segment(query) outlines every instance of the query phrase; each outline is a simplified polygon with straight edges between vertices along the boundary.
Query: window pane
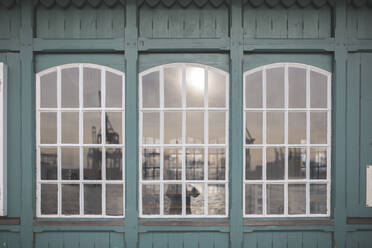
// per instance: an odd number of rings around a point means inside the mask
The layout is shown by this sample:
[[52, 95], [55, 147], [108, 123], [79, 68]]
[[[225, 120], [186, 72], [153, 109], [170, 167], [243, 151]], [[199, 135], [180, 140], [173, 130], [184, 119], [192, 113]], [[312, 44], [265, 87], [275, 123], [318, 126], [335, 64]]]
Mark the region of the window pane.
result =
[[277, 180], [284, 179], [284, 175], [285, 155], [285, 151], [284, 147], [277, 147], [275, 148], [267, 148], [266, 155], [267, 165], [266, 163], [267, 179], [270, 180]]
[[182, 68], [178, 67], [174, 68], [165, 68], [164, 71], [164, 106], [167, 108], [181, 107], [182, 105]]
[[102, 143], [101, 122], [101, 112], [84, 112], [83, 117], [84, 140], [84, 144], [100, 144]]
[[63, 184], [62, 187], [62, 214], [65, 215], [79, 215], [80, 211], [80, 185], [76, 184]]
[[147, 215], [156, 215], [160, 214], [160, 189], [159, 185], [142, 184], [142, 214]]
[[186, 214], [189, 215], [203, 215], [204, 213], [204, 184], [187, 184], [186, 187]]
[[158, 113], [149, 113], [145, 112], [147, 113], [143, 113], [143, 135], [142, 140], [143, 144], [159, 144], [160, 142], [160, 114]]
[[267, 214], [283, 214], [284, 212], [284, 185], [273, 184], [269, 184], [268, 186], [267, 184]]
[[306, 113], [304, 112], [289, 112], [288, 115], [288, 143], [291, 144], [306, 144]]
[[306, 177], [306, 148], [288, 148], [288, 178], [291, 179], [305, 179]]
[[226, 112], [209, 112], [209, 125], [208, 123], [209, 129], [209, 144], [225, 144], [226, 130]]
[[310, 148], [310, 178], [313, 179], [326, 179], [327, 177], [327, 148]]
[[109, 180], [120, 180], [124, 179], [122, 177], [123, 173], [122, 172], [123, 162], [122, 149], [118, 148], [106, 148], [106, 179]]
[[187, 112], [186, 123], [186, 132], [187, 138], [186, 142], [189, 144], [203, 144], [204, 142], [204, 113], [202, 112]]
[[262, 96], [262, 71], [260, 71], [247, 75], [245, 79], [246, 84], [245, 87], [245, 95], [246, 107], [249, 108], [262, 108], [262, 101], [263, 103]]
[[306, 185], [304, 184], [289, 184], [288, 187], [288, 213], [291, 214], [305, 214], [306, 212]]
[[226, 153], [224, 148], [209, 148], [208, 151], [208, 179], [211, 180], [225, 180], [226, 162]]
[[107, 184], [106, 187], [106, 214], [112, 216], [119, 216], [123, 215], [123, 185], [121, 184]]
[[226, 208], [225, 210], [226, 202], [226, 198], [225, 193], [226, 195], [225, 185], [221, 184], [209, 184], [208, 187], [208, 215], [225, 215], [226, 213]]
[[57, 149], [55, 148], [40, 148], [40, 159], [41, 179], [44, 180], [56, 180], [57, 178]]
[[310, 138], [311, 144], [326, 144], [327, 142], [327, 113], [325, 112], [312, 112], [310, 115], [310, 121], [311, 119], [310, 128]]
[[246, 184], [245, 187], [245, 213], [248, 214], [262, 214], [262, 185], [256, 184]]
[[160, 101], [159, 96], [160, 91], [159, 90], [159, 72], [157, 71], [158, 72], [154, 72], [144, 75], [142, 78], [142, 100], [143, 108], [158, 108], [159, 106]]
[[159, 180], [160, 178], [160, 150], [158, 149], [143, 149], [142, 156], [142, 179], [145, 180]]
[[84, 162], [84, 171], [83, 175], [85, 180], [101, 180], [102, 176], [101, 174], [102, 170], [102, 149], [100, 148], [95, 148], [91, 147], [89, 148], [84, 148], [84, 156], [83, 160]]
[[282, 112], [268, 112], [267, 115], [267, 143], [270, 144], [283, 144], [284, 142], [284, 113]]
[[186, 179], [189, 180], [203, 180], [204, 176], [204, 149], [198, 148], [190, 148], [186, 149]]
[[61, 135], [62, 143], [73, 144], [78, 144], [79, 142], [79, 113], [77, 112], [62, 112], [61, 115]]
[[107, 112], [105, 118], [106, 116], [106, 144], [121, 144], [123, 143], [122, 130], [123, 129], [122, 122], [122, 113], [120, 112]]
[[203, 68], [193, 67], [186, 67], [186, 93], [187, 107], [203, 107], [204, 105], [204, 100], [205, 80], [205, 71]]
[[305, 108], [306, 106], [306, 70], [301, 68], [288, 67], [288, 79], [289, 89], [288, 98], [289, 108]]
[[270, 108], [280, 108], [284, 107], [284, 68], [280, 67], [282, 68], [274, 68], [266, 70], [266, 79], [267, 99], [267, 107]]
[[56, 108], [57, 106], [57, 72], [52, 72], [45, 75], [40, 78], [40, 107], [43, 108]]
[[41, 187], [41, 214], [50, 215], [57, 214], [58, 198], [58, 189], [57, 184], [42, 184]]
[[78, 148], [61, 148], [61, 157], [62, 179], [65, 180], [79, 180], [79, 174], [80, 149]]
[[170, 149], [164, 149], [164, 179], [167, 180], [181, 180], [182, 172], [182, 149], [174, 149], [168, 148]]
[[167, 144], [182, 144], [182, 112], [165, 112], [164, 115], [164, 143]]
[[208, 106], [211, 107], [225, 107], [226, 105], [226, 77], [223, 75], [219, 73], [209, 70], [208, 73]]
[[61, 103], [63, 108], [78, 108], [79, 106], [79, 68], [67, 68], [69, 69], [65, 69], [61, 70]]
[[182, 213], [182, 184], [165, 184], [164, 187], [165, 196], [164, 199], [164, 214], [167, 215], [181, 215]]
[[91, 215], [101, 215], [102, 213], [102, 185], [98, 184], [85, 184], [84, 187], [84, 214]]
[[246, 123], [245, 136], [246, 134], [245, 140], [246, 144], [262, 144], [262, 130], [263, 124], [262, 113], [260, 112], [246, 112]]
[[84, 97], [83, 95], [84, 103], [84, 107], [101, 107], [101, 72], [99, 69], [89, 68], [84, 68], [83, 71], [83, 87]]
[[119, 108], [122, 107], [123, 89], [123, 77], [114, 73], [107, 71], [106, 72], [106, 107], [115, 107]]
[[40, 143], [43, 144], [56, 144], [57, 142], [57, 113], [53, 113], [41, 112], [40, 115]]
[[310, 213], [313, 214], [326, 214], [327, 212], [327, 185], [323, 184], [314, 184], [310, 185]]
[[310, 74], [310, 92], [311, 100], [310, 98], [311, 108], [327, 108], [327, 76], [324, 75], [313, 71], [311, 71]]
[[249, 148], [251, 149], [246, 149], [245, 156], [245, 164], [246, 174], [245, 176], [246, 180], [257, 180], [262, 179], [262, 149], [258, 148]]

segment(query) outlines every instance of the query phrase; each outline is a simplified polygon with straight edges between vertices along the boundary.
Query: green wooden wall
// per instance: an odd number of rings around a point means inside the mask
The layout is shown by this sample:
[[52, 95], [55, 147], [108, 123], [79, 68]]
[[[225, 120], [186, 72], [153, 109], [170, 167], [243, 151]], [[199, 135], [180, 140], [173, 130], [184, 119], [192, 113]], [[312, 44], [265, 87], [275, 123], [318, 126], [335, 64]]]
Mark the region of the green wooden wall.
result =
[[[267, 247], [372, 248], [372, 208], [365, 208], [365, 166], [372, 163], [372, 40], [372, 1], [348, 0], [86, 0], [0, 0], [0, 61], [8, 64], [8, 216], [0, 219], [0, 246], [14, 248], [45, 247], [170, 247], [218, 247], [259, 248]], [[144, 220], [138, 218], [138, 85], [138, 73], [154, 66], [175, 62], [195, 62], [215, 67], [230, 73], [230, 200], [230, 217], [225, 219], [200, 219]], [[125, 219], [63, 219], [42, 220], [35, 218], [35, 73], [52, 66], [75, 62], [86, 62], [110, 66], [126, 73], [126, 193]], [[243, 97], [242, 75], [244, 71], [263, 65], [278, 62], [296, 62], [309, 64], [333, 72], [332, 141], [332, 173], [331, 218], [310, 219], [244, 219], [242, 207], [243, 159], [242, 147], [243, 119], [242, 107]]]

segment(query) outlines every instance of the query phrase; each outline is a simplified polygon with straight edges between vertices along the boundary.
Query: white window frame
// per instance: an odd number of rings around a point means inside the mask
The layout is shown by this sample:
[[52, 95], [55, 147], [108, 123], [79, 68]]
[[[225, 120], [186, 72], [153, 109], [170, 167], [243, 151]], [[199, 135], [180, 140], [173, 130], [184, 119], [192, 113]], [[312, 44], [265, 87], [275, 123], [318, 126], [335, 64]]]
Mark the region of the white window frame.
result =
[[[332, 90], [331, 86], [332, 73], [310, 65], [297, 63], [276, 63], [262, 66], [245, 72], [243, 76], [243, 116], [244, 120], [243, 127], [243, 183], [243, 215], [248, 218], [265, 217], [330, 217], [331, 191], [331, 131]], [[300, 146], [306, 148], [306, 179], [288, 179], [288, 147], [298, 147], [298, 145], [288, 145], [288, 114], [289, 110], [294, 111], [306, 112], [306, 137], [307, 143]], [[284, 68], [284, 108], [266, 108], [266, 75], [265, 70], [274, 68]], [[306, 108], [289, 108], [288, 91], [289, 86], [288, 77], [288, 67], [295, 68], [301, 68], [306, 70]], [[266, 180], [266, 147], [285, 147], [285, 163], [284, 180]], [[284, 134], [285, 144], [266, 144], [266, 115], [267, 111], [284, 111]], [[313, 71], [319, 73], [327, 77], [327, 108], [311, 108], [310, 101], [310, 72]], [[246, 89], [246, 76], [258, 72], [262, 72], [262, 99], [263, 103], [262, 108], [247, 108], [245, 95]], [[263, 112], [262, 144], [246, 144], [245, 137], [246, 117], [245, 113], [250, 111]], [[310, 112], [317, 112], [315, 111], [327, 112], [327, 144], [310, 144]], [[310, 179], [310, 147], [322, 147], [327, 148], [327, 179]], [[306, 214], [288, 214], [288, 184], [306, 184]], [[263, 148], [262, 153], [262, 179], [258, 180], [246, 180], [245, 176], [246, 170], [246, 164], [245, 150], [248, 148]], [[284, 214], [267, 214], [266, 184], [275, 184], [284, 185]], [[327, 212], [324, 214], [310, 214], [310, 184], [318, 184], [327, 185]], [[262, 185], [262, 214], [246, 214], [245, 187], [248, 184]]]
[[4, 63], [0, 63], [0, 119], [1, 117], [0, 126], [0, 216], [7, 216], [7, 67]]
[[[226, 218], [229, 214], [229, 122], [229, 73], [209, 66], [195, 63], [173, 63], [171, 64], [166, 64], [149, 69], [139, 73], [139, 155], [139, 216], [142, 218]], [[204, 107], [186, 107], [186, 84], [185, 71], [187, 66], [192, 66], [205, 69], [205, 72], [213, 71], [226, 77], [225, 86], [225, 98], [226, 102], [224, 108], [212, 107], [208, 108], [208, 73], [204, 73], [205, 77]], [[183, 159], [185, 157], [186, 148], [204, 148], [204, 180], [186, 180], [186, 164], [185, 159], [182, 160], [182, 180], [163, 180], [163, 157], [164, 147], [175, 148], [181, 148], [183, 152]], [[182, 107], [178, 108], [164, 108], [164, 68], [176, 68], [182, 67]], [[160, 78], [159, 82], [160, 108], [142, 108], [142, 79], [144, 75], [159, 71]], [[182, 112], [182, 144], [164, 144], [164, 111], [178, 111]], [[204, 144], [186, 144], [186, 113], [194, 111], [204, 111]], [[209, 144], [208, 135], [208, 110], [219, 111], [226, 111], [225, 124], [226, 131], [225, 144]], [[160, 148], [160, 180], [142, 180], [142, 157], [141, 152], [143, 148]], [[160, 112], [160, 144], [142, 144], [142, 121], [143, 113], [147, 111], [152, 112], [156, 111]], [[193, 184], [204, 183], [204, 215], [186, 215], [186, 183]], [[207, 148], [226, 148], [225, 180], [208, 180], [208, 159]], [[164, 183], [178, 184], [182, 184], [182, 215], [164, 215]], [[160, 214], [154, 215], [145, 215], [142, 211], [142, 186], [147, 184], [156, 185], [160, 185], [160, 199], [159, 204], [160, 210]], [[216, 184], [225, 185], [225, 215], [208, 215], [208, 184]]]
[[[37, 217], [46, 218], [74, 218], [78, 217], [89, 218], [123, 218], [125, 215], [125, 74], [118, 70], [108, 67], [95, 64], [83, 63], [73, 63], [58, 66], [47, 69], [36, 74], [36, 132], [37, 156], [36, 177], [37, 181], [36, 194], [36, 202], [37, 208], [36, 213]], [[105, 117], [105, 112], [120, 112], [122, 115], [122, 144], [106, 144], [106, 138], [102, 138], [102, 144], [84, 144], [83, 135], [83, 113], [91, 111], [101, 111], [101, 127], [102, 137], [105, 137], [106, 128]], [[79, 68], [79, 108], [62, 108], [61, 101], [61, 71], [68, 68]], [[84, 102], [83, 85], [83, 68], [97, 69], [101, 71], [101, 107], [95, 108], [82, 106]], [[92, 180], [84, 179], [83, 170], [83, 147], [102, 148], [102, 180]], [[75, 147], [80, 148], [79, 180], [62, 180], [61, 165], [61, 147]], [[79, 144], [61, 144], [61, 111], [66, 112], [79, 112]], [[57, 108], [40, 108], [40, 81], [41, 77], [52, 72], [57, 72]], [[40, 144], [40, 112], [57, 112], [57, 144]], [[40, 155], [40, 147], [56, 147], [58, 156], [57, 163], [57, 180], [42, 180], [40, 164], [41, 160]], [[89, 184], [97, 184], [101, 185], [102, 191], [102, 214], [96, 215], [92, 215], [84, 214], [84, 185]], [[106, 72], [110, 72], [122, 77], [122, 108], [105, 107], [106, 101]], [[62, 184], [77, 184], [80, 186], [79, 193], [79, 203], [80, 210], [79, 214], [73, 215], [66, 215], [62, 214]], [[114, 184], [123, 186], [123, 215], [116, 215], [114, 216], [106, 214], [106, 184]], [[41, 184], [58, 184], [58, 209], [56, 215], [46, 215], [41, 213]], [[122, 148], [122, 180], [106, 180], [106, 148]]]

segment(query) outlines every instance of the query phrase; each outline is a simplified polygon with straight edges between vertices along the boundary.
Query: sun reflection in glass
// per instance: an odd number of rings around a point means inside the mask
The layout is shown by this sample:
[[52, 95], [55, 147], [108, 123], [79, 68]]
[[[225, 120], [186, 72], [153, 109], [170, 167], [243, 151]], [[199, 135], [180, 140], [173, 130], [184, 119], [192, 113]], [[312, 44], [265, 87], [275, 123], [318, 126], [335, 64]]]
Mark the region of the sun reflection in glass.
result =
[[187, 82], [194, 90], [199, 92], [203, 92], [205, 87], [204, 78], [205, 80], [205, 72], [203, 68], [201, 68], [193, 67], [189, 69], [189, 73]]

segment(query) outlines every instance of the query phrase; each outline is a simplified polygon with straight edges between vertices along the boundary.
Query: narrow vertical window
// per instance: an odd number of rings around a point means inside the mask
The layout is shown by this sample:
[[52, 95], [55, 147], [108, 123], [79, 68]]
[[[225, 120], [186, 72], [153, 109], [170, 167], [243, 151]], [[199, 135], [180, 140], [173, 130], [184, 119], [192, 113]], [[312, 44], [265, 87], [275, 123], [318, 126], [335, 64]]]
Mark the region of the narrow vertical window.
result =
[[140, 183], [140, 217], [225, 217], [228, 213], [228, 88], [228, 74], [224, 72], [205, 66], [192, 64], [171, 64], [148, 70], [140, 74], [140, 135], [139, 139], [140, 147], [139, 161]]
[[0, 126], [0, 184], [0, 216], [7, 216], [7, 68], [4, 63], [0, 63], [0, 119], [1, 117]]
[[36, 77], [37, 123], [37, 217], [69, 217], [73, 216], [92, 217], [117, 217], [124, 216], [124, 88], [124, 73], [107, 67], [90, 64], [67, 64], [69, 65], [58, 66], [38, 73]]
[[331, 73], [308, 65], [287, 63], [264, 66], [244, 73], [244, 195], [244, 217], [277, 216], [302, 217], [311, 216], [330, 216], [330, 203], [331, 131]]

